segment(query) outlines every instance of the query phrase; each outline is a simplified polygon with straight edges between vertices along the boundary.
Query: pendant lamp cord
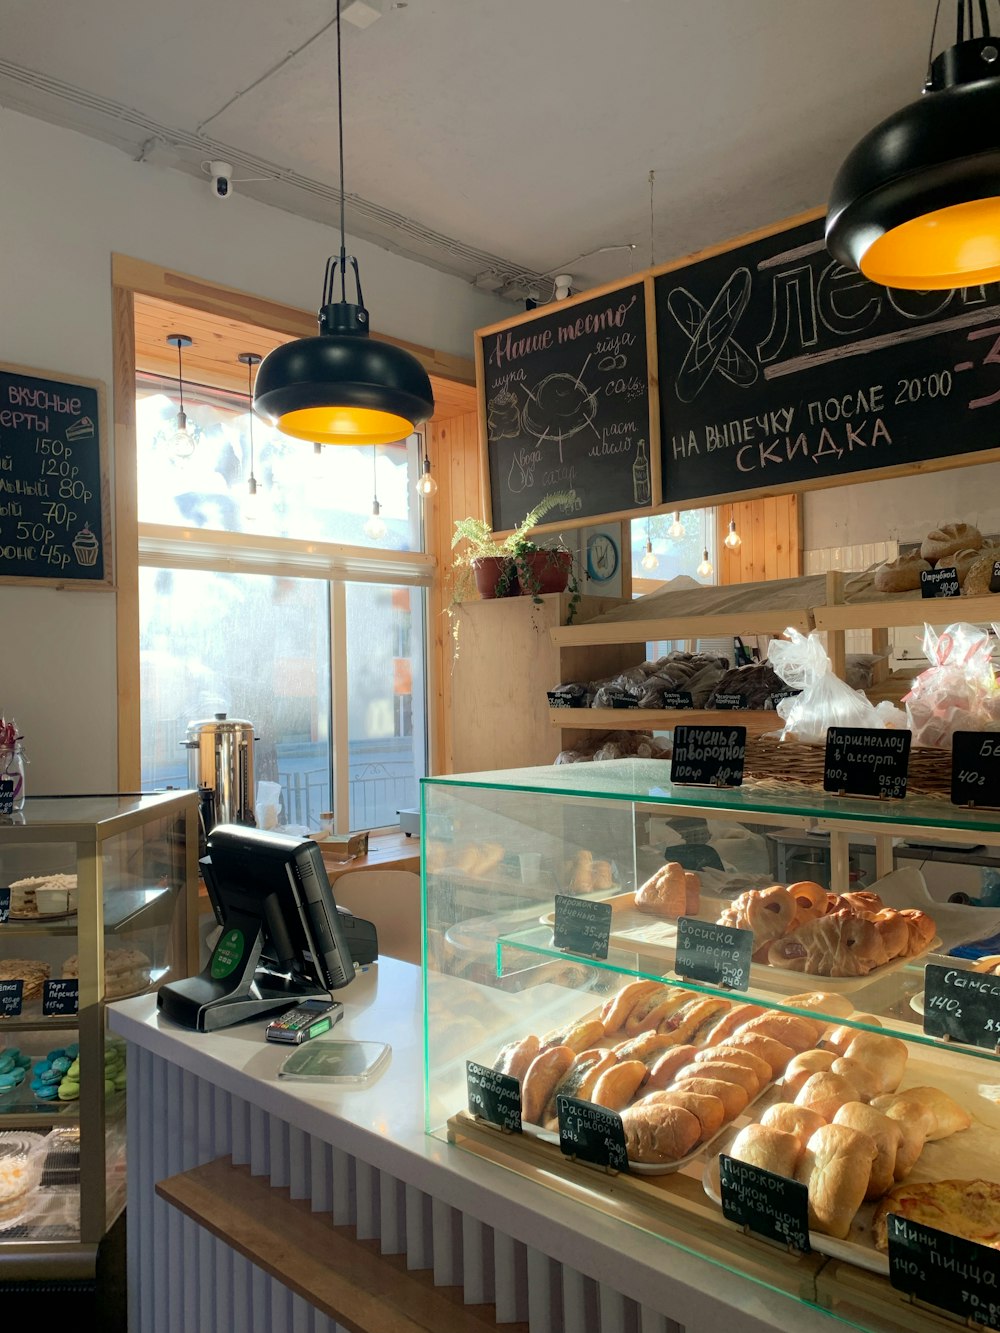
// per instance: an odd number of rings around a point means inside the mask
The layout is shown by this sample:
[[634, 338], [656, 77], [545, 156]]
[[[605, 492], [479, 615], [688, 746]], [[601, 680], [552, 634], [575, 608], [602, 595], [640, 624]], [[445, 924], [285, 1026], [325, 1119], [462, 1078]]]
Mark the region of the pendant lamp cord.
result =
[[177, 343], [178, 365], [179, 408], [180, 413], [184, 414], [183, 386], [182, 367], [182, 343], [178, 338]]
[[346, 257], [345, 213], [344, 156], [342, 79], [342, 64], [341, 49], [342, 43], [341, 0], [337, 0], [336, 10], [337, 26], [337, 72], [340, 197], [340, 224], [341, 238], [340, 259], [341, 281], [341, 301], [346, 304]]
[[373, 444], [373, 503], [378, 504], [377, 489], [377, 446]]
[[248, 393], [251, 403], [251, 409], [249, 417], [250, 472], [250, 478], [253, 479], [254, 475], [254, 445], [252, 401], [253, 397], [252, 388], [252, 371], [253, 363], [249, 358], [247, 362], [248, 382]]

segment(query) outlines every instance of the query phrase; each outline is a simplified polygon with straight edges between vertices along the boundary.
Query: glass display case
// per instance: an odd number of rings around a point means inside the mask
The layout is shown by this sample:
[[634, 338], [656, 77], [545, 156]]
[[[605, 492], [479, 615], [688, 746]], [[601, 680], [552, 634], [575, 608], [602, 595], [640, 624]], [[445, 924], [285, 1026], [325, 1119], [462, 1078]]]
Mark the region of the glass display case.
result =
[[[426, 1129], [787, 1295], [814, 1303], [854, 1327], [941, 1328], [940, 1317], [889, 1283], [890, 1256], [899, 1256], [895, 1217], [992, 1246], [1000, 1229], [1000, 908], [993, 904], [1000, 829], [998, 814], [933, 799], [869, 800], [756, 782], [733, 790], [671, 785], [669, 761], [625, 760], [425, 779], [423, 787]], [[809, 1227], [800, 1247], [760, 1238], [761, 1225], [736, 1225], [730, 1159], [797, 1182]], [[560, 1145], [559, 1094], [611, 1113], [593, 1122], [626, 1151], [620, 1172]], [[469, 1061], [517, 1080], [522, 1132], [497, 1111], [511, 1084], [478, 1106], [467, 1081]], [[594, 946], [554, 947], [556, 896], [579, 918], [597, 921]], [[821, 851], [824, 876], [788, 882], [790, 837]], [[727, 1215], [722, 1208], [721, 1162], [726, 1162]]]
[[125, 1205], [125, 1046], [107, 1028], [106, 1003], [153, 989], [165, 980], [189, 975], [197, 967], [197, 793], [174, 792], [147, 796], [28, 798], [22, 811], [0, 818], [0, 1269], [5, 1280], [21, 1271], [52, 1277], [92, 1274], [98, 1244]]

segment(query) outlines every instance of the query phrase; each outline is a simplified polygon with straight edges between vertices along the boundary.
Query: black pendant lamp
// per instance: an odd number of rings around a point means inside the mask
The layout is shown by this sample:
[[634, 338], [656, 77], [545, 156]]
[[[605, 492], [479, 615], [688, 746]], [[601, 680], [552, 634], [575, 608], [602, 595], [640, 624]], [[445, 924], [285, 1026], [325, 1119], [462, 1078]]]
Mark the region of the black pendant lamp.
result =
[[856, 145], [841, 167], [832, 188], [826, 227], [827, 245], [835, 258], [881, 285], [919, 290], [959, 288], [998, 280], [1000, 271], [1000, 43], [991, 33], [989, 10], [992, 0], [957, 0], [957, 42], [929, 62], [923, 96], [879, 124]]
[[[361, 446], [391, 443], [405, 438], [433, 414], [434, 404], [430, 380], [418, 360], [403, 348], [369, 337], [369, 315], [364, 305], [357, 260], [346, 253], [344, 214], [344, 175], [340, 0], [336, 4], [341, 246], [339, 256], [327, 260], [318, 337], [297, 340], [275, 348], [261, 363], [255, 383], [253, 410], [283, 434], [320, 444]], [[347, 266], [352, 268], [357, 296], [356, 304], [347, 301]], [[339, 274], [340, 300], [333, 299]]]

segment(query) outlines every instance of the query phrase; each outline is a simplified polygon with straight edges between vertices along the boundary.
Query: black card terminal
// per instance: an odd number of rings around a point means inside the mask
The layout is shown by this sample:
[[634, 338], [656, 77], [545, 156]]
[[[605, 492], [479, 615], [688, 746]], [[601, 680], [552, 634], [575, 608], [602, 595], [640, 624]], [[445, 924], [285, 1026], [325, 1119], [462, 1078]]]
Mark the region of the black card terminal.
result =
[[312, 1038], [324, 1035], [343, 1017], [343, 1004], [320, 997], [304, 1001], [268, 1024], [265, 1031], [267, 1041], [291, 1044], [300, 1044]]

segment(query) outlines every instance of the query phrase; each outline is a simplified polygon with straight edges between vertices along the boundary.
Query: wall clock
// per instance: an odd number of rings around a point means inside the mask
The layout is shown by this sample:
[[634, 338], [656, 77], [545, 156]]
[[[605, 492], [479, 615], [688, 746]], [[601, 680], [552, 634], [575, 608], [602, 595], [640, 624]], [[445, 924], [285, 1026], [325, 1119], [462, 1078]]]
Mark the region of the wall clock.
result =
[[613, 578], [619, 568], [619, 551], [617, 542], [607, 533], [597, 532], [588, 538], [586, 553], [586, 567], [589, 578], [596, 582], [604, 582]]

